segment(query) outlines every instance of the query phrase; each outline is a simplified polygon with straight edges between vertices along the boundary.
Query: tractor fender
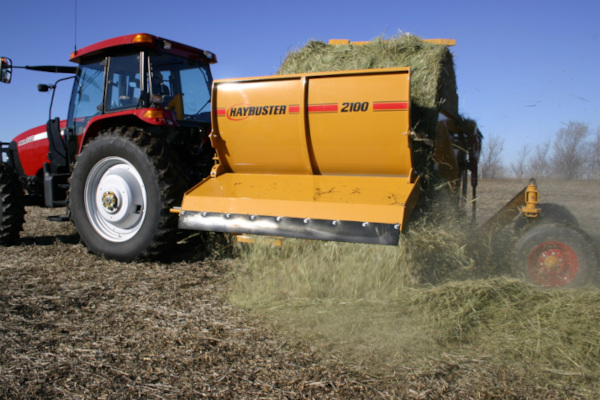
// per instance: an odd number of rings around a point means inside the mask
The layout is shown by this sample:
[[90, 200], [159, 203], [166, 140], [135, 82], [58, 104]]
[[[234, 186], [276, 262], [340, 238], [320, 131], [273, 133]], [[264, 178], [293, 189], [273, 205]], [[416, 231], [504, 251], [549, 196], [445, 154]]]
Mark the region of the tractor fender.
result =
[[123, 112], [99, 115], [91, 118], [87, 124], [82, 134], [78, 138], [79, 147], [77, 153], [80, 154], [84, 146], [99, 135], [102, 131], [119, 126], [131, 126], [144, 127], [148, 125], [147, 122], [138, 117], [137, 113], [134, 113], [131, 110]]

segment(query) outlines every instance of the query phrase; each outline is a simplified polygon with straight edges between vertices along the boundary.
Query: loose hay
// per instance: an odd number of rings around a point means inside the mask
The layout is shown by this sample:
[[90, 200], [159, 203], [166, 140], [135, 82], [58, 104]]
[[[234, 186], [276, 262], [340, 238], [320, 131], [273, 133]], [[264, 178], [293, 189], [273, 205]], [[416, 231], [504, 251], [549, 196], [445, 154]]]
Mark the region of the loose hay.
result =
[[[285, 240], [281, 249], [261, 242], [246, 249], [242, 256], [244, 267], [238, 272], [231, 298], [234, 303], [252, 311], [291, 337], [310, 342], [345, 363], [378, 374], [401, 369], [426, 370], [433, 359], [439, 361], [441, 355], [458, 366], [460, 358], [501, 371], [511, 371], [537, 388], [551, 388], [559, 391], [570, 385], [580, 388], [579, 394], [585, 397], [599, 389], [596, 383], [600, 377], [600, 342], [598, 334], [600, 327], [600, 293], [596, 290], [545, 290], [508, 278], [467, 279], [476, 276], [473, 261], [463, 253], [464, 238], [455, 232], [421, 226], [401, 238], [399, 248], [342, 243]], [[467, 371], [461, 371], [462, 379], [476, 379]]]
[[251, 288], [246, 291], [251, 295], [256, 294], [262, 302], [266, 293], [274, 300], [284, 300], [295, 297], [308, 298], [329, 298], [354, 300], [361, 299], [386, 301], [396, 298], [399, 289], [425, 283], [437, 284], [472, 272], [473, 261], [464, 251], [464, 235], [454, 229], [421, 224], [416, 226], [407, 235], [401, 235], [399, 246], [382, 246], [363, 244], [285, 239], [280, 247], [272, 245], [272, 240], [256, 237], [256, 244], [244, 247], [242, 254], [244, 268], [241, 273], [252, 273]]
[[278, 74], [286, 74], [395, 67], [411, 67], [411, 112], [412, 128], [417, 131], [433, 132], [437, 121], [439, 111], [444, 110], [458, 117], [458, 99], [453, 59], [452, 55], [446, 46], [424, 42], [414, 35], [401, 34], [388, 40], [378, 38], [365, 45], [329, 45], [319, 41], [310, 41], [303, 47], [288, 54], [280, 67]]

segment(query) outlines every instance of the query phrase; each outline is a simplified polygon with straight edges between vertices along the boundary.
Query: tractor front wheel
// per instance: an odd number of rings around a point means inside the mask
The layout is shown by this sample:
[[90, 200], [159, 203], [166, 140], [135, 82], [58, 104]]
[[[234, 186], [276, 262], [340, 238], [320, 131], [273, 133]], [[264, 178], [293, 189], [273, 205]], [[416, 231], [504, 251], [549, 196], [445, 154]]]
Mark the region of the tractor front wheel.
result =
[[16, 244], [18, 242], [20, 233], [23, 229], [25, 211], [24, 206], [24, 191], [15, 170], [9, 165], [5, 163], [0, 163], [0, 245], [7, 246]]
[[142, 258], [154, 258], [172, 244], [177, 226], [177, 217], [168, 211], [180, 200], [183, 190], [181, 179], [174, 170], [173, 161], [167, 156], [168, 151], [163, 142], [142, 129], [121, 127], [106, 131], [86, 145], [78, 158], [71, 178], [69, 202], [73, 222], [84, 244], [94, 253], [122, 261], [129, 261]]
[[544, 287], [576, 287], [594, 283], [598, 273], [598, 258], [597, 251], [593, 242], [583, 231], [576, 227], [556, 222], [541, 222], [527, 229], [517, 241], [513, 255], [514, 267], [517, 273], [529, 281]]

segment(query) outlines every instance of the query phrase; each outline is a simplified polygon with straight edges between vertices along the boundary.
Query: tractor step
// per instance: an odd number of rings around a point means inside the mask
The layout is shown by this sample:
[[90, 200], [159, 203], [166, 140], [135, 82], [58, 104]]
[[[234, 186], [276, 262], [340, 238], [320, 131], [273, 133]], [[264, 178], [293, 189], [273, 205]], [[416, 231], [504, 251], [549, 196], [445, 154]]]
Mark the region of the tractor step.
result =
[[66, 213], [63, 215], [58, 215], [50, 216], [46, 217], [46, 220], [53, 222], [66, 222], [70, 221], [70, 216], [71, 214], [69, 209], [67, 209]]

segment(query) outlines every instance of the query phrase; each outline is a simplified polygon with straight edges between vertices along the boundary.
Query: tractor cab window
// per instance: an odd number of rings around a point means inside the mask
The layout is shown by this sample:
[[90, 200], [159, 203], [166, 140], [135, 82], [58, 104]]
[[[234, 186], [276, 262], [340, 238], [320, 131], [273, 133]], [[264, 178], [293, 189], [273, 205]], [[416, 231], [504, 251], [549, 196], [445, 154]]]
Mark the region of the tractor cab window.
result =
[[97, 62], [85, 65], [81, 65], [74, 84], [71, 104], [69, 113], [70, 115], [69, 120], [72, 125], [74, 133], [78, 135], [82, 133], [89, 119], [94, 116], [102, 113], [103, 109], [104, 75], [104, 62]]
[[151, 101], [156, 104], [160, 103], [165, 107], [175, 112], [178, 120], [185, 121], [210, 122], [210, 92], [212, 80], [208, 66], [199, 61], [166, 54], [150, 56]]
[[107, 89], [106, 110], [107, 112], [126, 109], [137, 108], [140, 101], [141, 92], [140, 91], [140, 70], [139, 53], [134, 55], [111, 57], [108, 70], [107, 81]]

